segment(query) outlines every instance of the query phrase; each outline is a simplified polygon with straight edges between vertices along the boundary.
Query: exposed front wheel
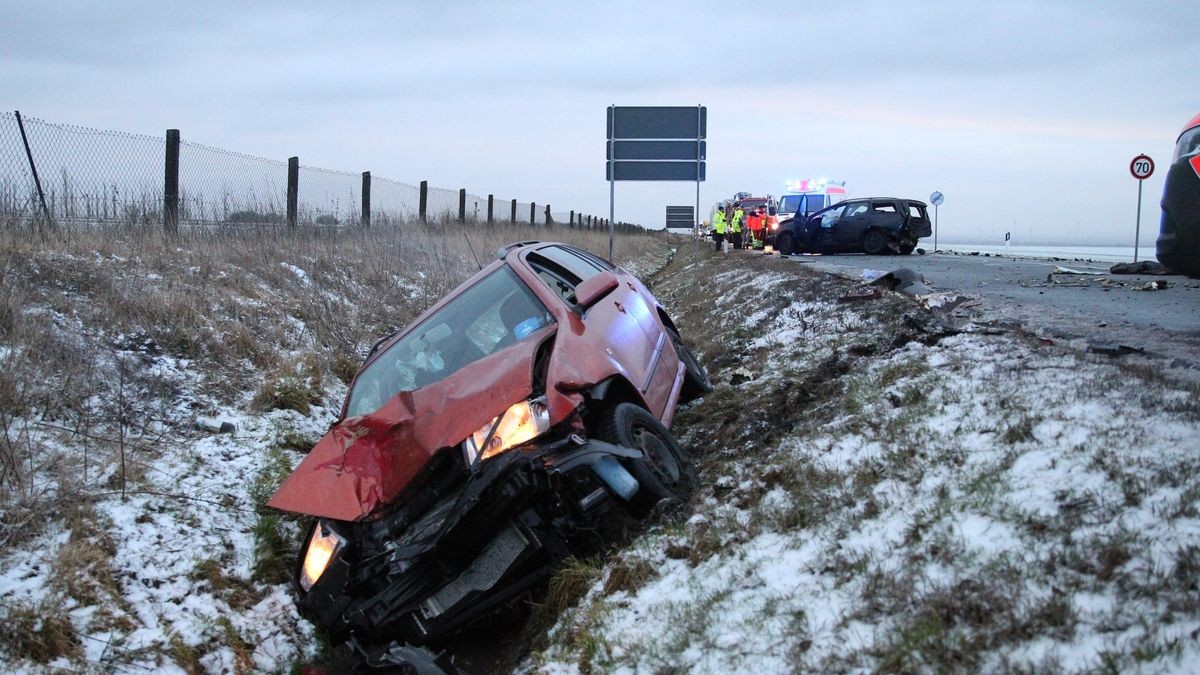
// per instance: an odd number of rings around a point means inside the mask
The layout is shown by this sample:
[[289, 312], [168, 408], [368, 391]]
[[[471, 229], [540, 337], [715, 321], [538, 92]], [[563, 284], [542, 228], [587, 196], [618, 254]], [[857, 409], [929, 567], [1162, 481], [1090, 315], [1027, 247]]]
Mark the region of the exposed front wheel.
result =
[[915, 243], [901, 243], [898, 248], [900, 255], [910, 255], [915, 249]]
[[624, 465], [639, 483], [639, 488], [629, 505], [632, 512], [640, 516], [648, 515], [657, 503], [665, 499], [685, 499], [695, 487], [696, 473], [691, 461], [668, 430], [647, 410], [631, 403], [623, 403], [603, 412], [598, 435], [605, 441], [642, 451], [643, 458], [623, 461]]
[[864, 235], [863, 244], [863, 248], [864, 252], [870, 255], [881, 255], [887, 252], [888, 246], [888, 237], [878, 230], [871, 230]]
[[795, 243], [794, 238], [791, 234], [785, 233], [778, 236], [776, 247], [781, 255], [791, 255], [795, 253]]

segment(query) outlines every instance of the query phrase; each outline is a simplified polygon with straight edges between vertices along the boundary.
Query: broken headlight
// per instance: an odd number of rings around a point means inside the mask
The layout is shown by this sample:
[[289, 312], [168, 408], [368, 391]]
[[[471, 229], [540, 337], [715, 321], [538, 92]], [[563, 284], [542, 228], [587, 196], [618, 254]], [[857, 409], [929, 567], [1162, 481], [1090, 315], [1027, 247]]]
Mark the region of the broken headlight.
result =
[[525, 443], [545, 433], [549, 428], [549, 415], [544, 396], [517, 403], [470, 435], [462, 444], [469, 466], [479, 460], [486, 459]]
[[335, 532], [323, 520], [319, 520], [313, 528], [312, 534], [307, 543], [299, 580], [302, 589], [306, 592], [310, 590], [320, 578], [325, 571], [336, 554], [344, 547], [346, 540]]

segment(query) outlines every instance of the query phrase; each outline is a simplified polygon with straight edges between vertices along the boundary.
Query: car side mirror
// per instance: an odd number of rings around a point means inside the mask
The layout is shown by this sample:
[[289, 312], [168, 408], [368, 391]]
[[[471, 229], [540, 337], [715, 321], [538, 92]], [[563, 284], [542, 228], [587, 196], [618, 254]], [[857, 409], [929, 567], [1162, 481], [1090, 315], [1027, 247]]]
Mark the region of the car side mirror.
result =
[[579, 284], [575, 289], [576, 303], [580, 308], [587, 309], [595, 304], [619, 285], [619, 281], [616, 275], [610, 271], [602, 271]]

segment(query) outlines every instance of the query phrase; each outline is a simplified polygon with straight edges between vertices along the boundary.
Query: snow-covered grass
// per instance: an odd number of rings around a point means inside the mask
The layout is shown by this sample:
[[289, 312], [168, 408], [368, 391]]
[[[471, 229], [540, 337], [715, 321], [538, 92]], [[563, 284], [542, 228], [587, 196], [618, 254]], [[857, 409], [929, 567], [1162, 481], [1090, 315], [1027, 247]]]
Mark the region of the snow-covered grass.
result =
[[[12, 231], [0, 232], [0, 545], [0, 669], [9, 672], [49, 670], [110, 672], [132, 670], [207, 672], [284, 671], [319, 648], [311, 626], [296, 615], [285, 581], [293, 561], [301, 524], [261, 508], [267, 497], [336, 416], [349, 379], [374, 340], [403, 325], [477, 269], [463, 232], [482, 258], [513, 239], [558, 239], [606, 253], [608, 239], [598, 232], [506, 226], [469, 228], [408, 225], [364, 231], [220, 231], [187, 233], [176, 239], [129, 229], [60, 232], [48, 241]], [[671, 252], [668, 243], [655, 237], [620, 237], [617, 261], [642, 270], [656, 270]]]
[[[1151, 370], [950, 319], [897, 295], [859, 305], [834, 301], [851, 283], [767, 261], [696, 254], [676, 259], [681, 268], [653, 290], [674, 302], [685, 337], [695, 341], [719, 387], [679, 415], [675, 427], [701, 464], [703, 485], [691, 503], [669, 514], [630, 546], [593, 565], [579, 603], [559, 616], [529, 666], [544, 672], [1050, 671], [1139, 670], [1194, 672], [1200, 664], [1200, 397], [1192, 384], [1167, 380]], [[613, 587], [631, 566], [647, 572]]]

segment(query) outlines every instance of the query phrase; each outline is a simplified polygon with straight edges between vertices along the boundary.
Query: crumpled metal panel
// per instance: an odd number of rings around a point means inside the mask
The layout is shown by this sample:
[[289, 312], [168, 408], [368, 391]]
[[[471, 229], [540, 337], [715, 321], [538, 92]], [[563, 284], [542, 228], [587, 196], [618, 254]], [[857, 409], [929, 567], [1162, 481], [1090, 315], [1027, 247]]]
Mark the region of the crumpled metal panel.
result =
[[556, 329], [551, 325], [522, 341], [486, 357], [439, 382], [411, 392], [400, 392], [374, 413], [345, 419], [332, 427], [271, 498], [267, 505], [280, 510], [347, 521], [360, 520], [394, 499], [439, 448], [456, 445], [509, 406], [532, 395], [532, 362], [538, 344]]

